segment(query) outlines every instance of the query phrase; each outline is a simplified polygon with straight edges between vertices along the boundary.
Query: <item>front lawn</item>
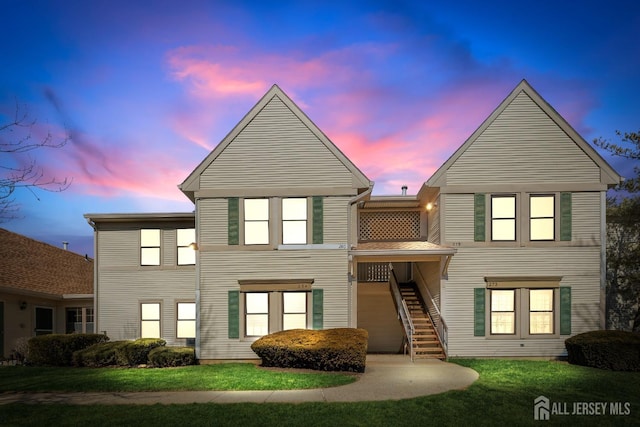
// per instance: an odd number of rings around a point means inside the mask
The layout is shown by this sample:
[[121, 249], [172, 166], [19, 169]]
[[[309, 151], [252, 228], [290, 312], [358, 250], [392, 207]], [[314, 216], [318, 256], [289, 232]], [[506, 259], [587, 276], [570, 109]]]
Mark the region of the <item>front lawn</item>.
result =
[[20, 366], [0, 368], [0, 392], [9, 391], [32, 392], [111, 392], [158, 391], [213, 390], [282, 390], [332, 387], [352, 383], [356, 378], [352, 375], [335, 373], [315, 372], [311, 373], [287, 372], [263, 369], [252, 364], [231, 363], [225, 364], [190, 366], [175, 368], [152, 369], [112, 368], [94, 368], [26, 367]]
[[[477, 370], [481, 377], [466, 390], [452, 391], [436, 395], [398, 401], [339, 403], [263, 404], [244, 403], [240, 404], [141, 405], [87, 406], [9, 404], [0, 407], [0, 425], [49, 425], [54, 418], [57, 425], [83, 425], [102, 426], [113, 425], [166, 426], [179, 425], [202, 426], [206, 425], [279, 426], [396, 426], [419, 425], [430, 426], [561, 425], [600, 426], [640, 425], [640, 372], [611, 372], [556, 362], [495, 360], [455, 360], [454, 362]], [[574, 402], [629, 403], [630, 415], [604, 415], [600, 416], [552, 414], [549, 421], [533, 421], [533, 400], [542, 394], [554, 402], [565, 404], [571, 413]], [[4, 385], [4, 378], [0, 376], [0, 384]]]

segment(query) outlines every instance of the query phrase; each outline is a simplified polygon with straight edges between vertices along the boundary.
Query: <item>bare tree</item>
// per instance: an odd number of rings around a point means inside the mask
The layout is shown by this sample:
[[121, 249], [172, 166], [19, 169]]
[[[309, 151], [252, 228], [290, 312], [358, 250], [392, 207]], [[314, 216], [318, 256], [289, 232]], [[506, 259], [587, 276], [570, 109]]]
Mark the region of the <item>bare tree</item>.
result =
[[37, 120], [30, 118], [27, 108], [17, 104], [13, 118], [4, 123], [0, 123], [0, 222], [5, 222], [17, 218], [20, 207], [15, 200], [15, 190], [23, 189], [32, 193], [35, 198], [39, 200], [35, 190], [42, 190], [52, 192], [60, 192], [65, 190], [71, 185], [71, 180], [67, 177], [61, 179], [47, 176], [36, 160], [31, 155], [35, 150], [63, 148], [70, 139], [69, 133], [65, 131], [65, 135], [59, 139], [55, 138], [49, 130], [42, 138], [34, 138], [33, 135]]
[[615, 131], [620, 142], [612, 142], [599, 138], [594, 140], [594, 144], [615, 156], [623, 158], [632, 163], [634, 176], [627, 179], [616, 188], [616, 196], [607, 198], [607, 328], [614, 329], [631, 330], [635, 332], [640, 332], [640, 132], [625, 132]]

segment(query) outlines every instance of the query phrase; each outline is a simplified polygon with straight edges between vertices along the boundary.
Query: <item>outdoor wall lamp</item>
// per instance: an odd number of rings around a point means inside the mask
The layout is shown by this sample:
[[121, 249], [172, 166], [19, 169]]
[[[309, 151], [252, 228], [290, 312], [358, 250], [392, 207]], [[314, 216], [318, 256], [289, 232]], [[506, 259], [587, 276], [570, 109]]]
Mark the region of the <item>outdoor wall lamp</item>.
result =
[[198, 250], [199, 248], [197, 243], [195, 242], [191, 242], [193, 243], [189, 244], [189, 248], [191, 248], [193, 250]]
[[437, 201], [436, 203], [428, 202], [426, 206], [426, 210], [429, 212], [435, 207], [437, 207]]
[[22, 301], [19, 303], [19, 307], [21, 311], [24, 311], [27, 307], [27, 303], [26, 301]]

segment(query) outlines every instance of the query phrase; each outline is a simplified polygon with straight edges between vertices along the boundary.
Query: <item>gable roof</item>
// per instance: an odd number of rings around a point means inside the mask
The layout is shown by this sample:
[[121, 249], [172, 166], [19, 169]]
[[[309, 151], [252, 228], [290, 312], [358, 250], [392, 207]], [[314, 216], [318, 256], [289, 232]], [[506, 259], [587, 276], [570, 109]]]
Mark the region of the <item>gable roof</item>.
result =
[[504, 111], [520, 93], [524, 92], [540, 109], [544, 111], [551, 120], [557, 124], [566, 134], [601, 170], [601, 180], [603, 184], [614, 185], [620, 183], [622, 178], [597, 152], [590, 144], [586, 142], [560, 114], [545, 100], [539, 95], [527, 81], [523, 79], [492, 113], [451, 156], [424, 184], [419, 193], [422, 194], [426, 187], [440, 187], [445, 177], [445, 173], [476, 140]]
[[0, 227], [0, 291], [60, 299], [68, 295], [83, 295], [89, 297], [93, 295], [93, 279], [94, 263], [92, 259], [9, 231]]
[[277, 97], [317, 138], [353, 175], [359, 188], [366, 189], [374, 185], [371, 181], [342, 152], [277, 85], [274, 84], [266, 93], [243, 118], [223, 139], [211, 152], [178, 187], [194, 202], [194, 192], [199, 190], [200, 186], [199, 179], [203, 172], [208, 168], [245, 128], [263, 109], [272, 99]]

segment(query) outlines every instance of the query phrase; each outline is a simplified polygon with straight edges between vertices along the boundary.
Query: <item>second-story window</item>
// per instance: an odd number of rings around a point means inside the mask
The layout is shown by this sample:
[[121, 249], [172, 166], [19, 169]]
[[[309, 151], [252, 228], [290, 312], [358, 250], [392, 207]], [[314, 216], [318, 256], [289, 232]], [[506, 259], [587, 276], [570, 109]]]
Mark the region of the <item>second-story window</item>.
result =
[[555, 240], [555, 222], [554, 218], [555, 206], [555, 197], [552, 195], [530, 195], [530, 240]]
[[196, 261], [196, 253], [192, 245], [196, 242], [195, 229], [192, 228], [188, 229], [177, 229], [177, 265], [195, 265]]
[[156, 266], [160, 265], [160, 229], [140, 229], [140, 242], [141, 246], [140, 259], [140, 265], [145, 266]]
[[244, 241], [245, 245], [250, 245], [269, 244], [269, 199], [244, 199]]
[[491, 197], [491, 241], [516, 241], [516, 195], [499, 195]]
[[307, 198], [286, 198], [282, 200], [282, 244], [307, 244]]

